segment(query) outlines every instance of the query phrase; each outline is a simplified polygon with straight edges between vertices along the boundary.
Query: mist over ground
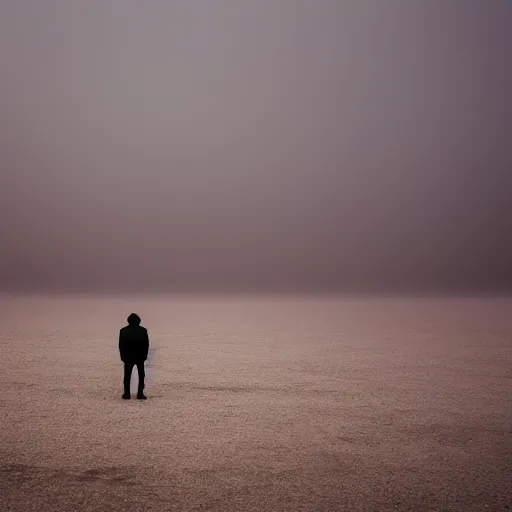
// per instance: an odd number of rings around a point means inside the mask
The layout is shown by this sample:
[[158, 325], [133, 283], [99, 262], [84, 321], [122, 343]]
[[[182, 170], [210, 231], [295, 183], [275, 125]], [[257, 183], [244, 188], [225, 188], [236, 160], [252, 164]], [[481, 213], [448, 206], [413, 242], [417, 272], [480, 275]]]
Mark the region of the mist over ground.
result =
[[411, 1], [263, 0], [248, 2], [233, 0], [132, 1], [3, 0], [0, 4], [0, 196], [0, 289], [32, 291], [240, 291], [244, 292], [373, 291], [506, 291], [512, 288], [512, 109], [511, 92], [512, 3], [504, 1], [456, 0]]

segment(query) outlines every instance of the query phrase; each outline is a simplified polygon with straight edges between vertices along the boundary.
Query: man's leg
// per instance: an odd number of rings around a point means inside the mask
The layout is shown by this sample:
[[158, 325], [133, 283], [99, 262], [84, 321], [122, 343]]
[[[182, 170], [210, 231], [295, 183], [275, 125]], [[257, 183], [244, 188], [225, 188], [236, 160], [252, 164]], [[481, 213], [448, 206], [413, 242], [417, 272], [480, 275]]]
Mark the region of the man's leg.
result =
[[130, 390], [131, 376], [134, 364], [133, 362], [125, 362], [124, 367], [124, 393], [123, 397], [129, 398], [130, 394]]
[[137, 362], [138, 378], [139, 378], [138, 389], [138, 397], [141, 398], [145, 398], [143, 392], [145, 384], [145, 376], [144, 365], [144, 361], [140, 362]]

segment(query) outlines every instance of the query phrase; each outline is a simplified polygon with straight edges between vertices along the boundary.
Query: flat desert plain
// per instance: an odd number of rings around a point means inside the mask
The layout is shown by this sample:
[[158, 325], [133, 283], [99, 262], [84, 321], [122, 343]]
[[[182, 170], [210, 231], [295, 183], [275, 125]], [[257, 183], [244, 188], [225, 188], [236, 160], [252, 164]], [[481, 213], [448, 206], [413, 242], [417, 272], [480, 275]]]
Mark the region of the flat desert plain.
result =
[[[0, 407], [0, 511], [328, 511], [495, 511], [512, 509], [512, 299], [503, 298], [309, 297], [5, 296], [0, 297]], [[122, 367], [118, 352], [118, 331], [131, 311], [138, 313], [150, 333], [151, 347], [147, 365], [146, 401], [122, 401]], [[134, 371], [131, 388], [136, 389], [137, 377]]]

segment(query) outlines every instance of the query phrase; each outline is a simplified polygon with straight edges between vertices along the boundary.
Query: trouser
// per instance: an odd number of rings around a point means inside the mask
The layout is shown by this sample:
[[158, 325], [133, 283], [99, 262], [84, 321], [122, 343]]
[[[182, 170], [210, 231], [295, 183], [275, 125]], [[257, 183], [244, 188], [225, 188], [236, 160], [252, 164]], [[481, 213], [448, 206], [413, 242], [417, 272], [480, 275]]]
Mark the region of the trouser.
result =
[[144, 389], [144, 382], [145, 376], [144, 365], [144, 361], [132, 361], [130, 362], [125, 362], [124, 367], [124, 390], [126, 393], [130, 393], [130, 386], [132, 371], [134, 366], [137, 366], [139, 382], [138, 383], [138, 393], [142, 393]]

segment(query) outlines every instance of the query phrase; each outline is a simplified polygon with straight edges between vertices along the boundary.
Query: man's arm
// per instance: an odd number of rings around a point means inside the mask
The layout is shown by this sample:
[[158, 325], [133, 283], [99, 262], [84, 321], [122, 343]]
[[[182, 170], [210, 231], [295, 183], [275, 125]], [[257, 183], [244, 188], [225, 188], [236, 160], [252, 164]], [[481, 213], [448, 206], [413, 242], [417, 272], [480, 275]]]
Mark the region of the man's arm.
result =
[[120, 357], [123, 362], [125, 362], [124, 353], [125, 355], [125, 339], [123, 335], [123, 331], [121, 328], [119, 335], [119, 347]]
[[147, 330], [146, 329], [144, 333], [143, 346], [143, 350], [144, 360], [147, 360], [149, 348], [149, 338]]

